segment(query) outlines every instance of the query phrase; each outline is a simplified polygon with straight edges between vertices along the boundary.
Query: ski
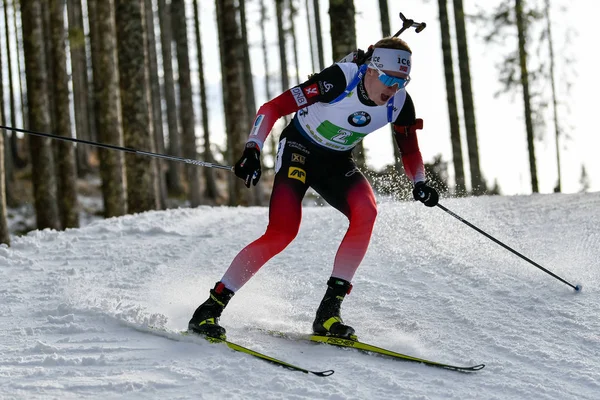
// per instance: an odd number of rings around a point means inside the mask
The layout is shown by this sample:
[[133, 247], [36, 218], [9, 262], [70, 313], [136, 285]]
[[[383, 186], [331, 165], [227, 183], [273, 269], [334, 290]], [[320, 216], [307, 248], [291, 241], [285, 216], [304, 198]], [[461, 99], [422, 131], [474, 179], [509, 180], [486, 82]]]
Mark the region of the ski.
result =
[[[242, 346], [238, 344], [225, 340], [214, 339], [215, 343], [221, 342], [226, 344], [230, 349], [258, 358], [277, 365], [281, 366], [290, 370], [299, 371], [304, 373], [311, 374], [322, 377], [326, 377], [332, 375], [334, 372], [334, 370], [319, 371], [314, 371], [303, 368], [286, 362], [276, 358], [270, 356]], [[213, 339], [210, 340], [213, 342]]]
[[188, 342], [193, 342], [198, 343], [198, 341], [220, 344], [224, 344], [229, 348], [235, 351], [257, 358], [293, 371], [297, 371], [322, 377], [326, 377], [333, 374], [335, 370], [314, 371], [292, 364], [271, 356], [248, 348], [227, 340], [212, 338], [208, 338], [185, 331], [176, 332], [159, 328], [149, 327], [140, 328], [136, 326], [131, 326], [135, 329], [141, 332], [154, 334], [170, 340]]
[[311, 335], [309, 340], [313, 342], [324, 343], [340, 347], [344, 347], [356, 349], [371, 353], [387, 356], [399, 360], [421, 363], [428, 366], [463, 372], [472, 372], [480, 370], [484, 368], [486, 364], [480, 364], [472, 366], [457, 366], [433, 361], [415, 357], [399, 353], [359, 341], [329, 336]]

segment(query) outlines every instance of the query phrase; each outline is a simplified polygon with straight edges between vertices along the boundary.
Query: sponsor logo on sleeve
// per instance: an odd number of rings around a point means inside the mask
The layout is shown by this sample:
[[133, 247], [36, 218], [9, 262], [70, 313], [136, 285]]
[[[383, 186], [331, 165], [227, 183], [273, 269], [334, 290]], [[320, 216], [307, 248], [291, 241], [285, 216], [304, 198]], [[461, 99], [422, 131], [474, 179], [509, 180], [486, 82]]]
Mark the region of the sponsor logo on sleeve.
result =
[[297, 105], [301, 107], [307, 105], [307, 100], [301, 88], [299, 87], [295, 87], [291, 89], [291, 92], [295, 100]]
[[301, 181], [303, 183], [305, 183], [306, 179], [306, 174], [305, 170], [302, 169], [297, 167], [289, 167], [288, 173], [288, 177], [294, 179]]
[[309, 98], [313, 97], [319, 94], [318, 91], [318, 87], [317, 83], [315, 83], [311, 85], [304, 88], [303, 90], [306, 97]]
[[253, 128], [250, 135], [257, 135], [260, 127], [264, 118], [264, 116], [265, 115], [261, 114], [256, 117], [256, 118], [253, 125]]

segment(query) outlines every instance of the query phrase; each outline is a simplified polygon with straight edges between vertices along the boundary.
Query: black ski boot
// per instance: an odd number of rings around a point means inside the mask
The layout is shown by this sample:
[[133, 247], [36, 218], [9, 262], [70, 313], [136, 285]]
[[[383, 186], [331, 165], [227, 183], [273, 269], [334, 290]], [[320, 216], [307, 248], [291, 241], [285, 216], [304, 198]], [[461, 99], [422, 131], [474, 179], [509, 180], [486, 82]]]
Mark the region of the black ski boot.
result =
[[351, 283], [342, 279], [332, 277], [327, 281], [328, 288], [322, 301], [317, 311], [315, 320], [313, 323], [313, 332], [317, 335], [334, 336], [353, 340], [357, 340], [354, 329], [344, 324], [340, 315], [340, 308], [346, 294], [349, 294], [352, 288]]
[[222, 340], [226, 340], [226, 332], [224, 328], [219, 325], [219, 318], [223, 310], [231, 298], [235, 294], [231, 290], [227, 289], [223, 283], [217, 282], [214, 288], [210, 290], [210, 297], [201, 305], [195, 311], [192, 318], [189, 322], [188, 331], [203, 335], [210, 339], [212, 338]]

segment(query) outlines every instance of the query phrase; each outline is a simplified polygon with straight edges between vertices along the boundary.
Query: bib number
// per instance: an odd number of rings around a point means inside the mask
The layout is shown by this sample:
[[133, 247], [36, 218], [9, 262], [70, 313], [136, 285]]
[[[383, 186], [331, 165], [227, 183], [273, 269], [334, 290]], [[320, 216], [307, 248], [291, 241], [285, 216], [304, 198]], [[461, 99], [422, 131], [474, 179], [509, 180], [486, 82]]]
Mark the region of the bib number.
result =
[[352, 136], [352, 132], [342, 129], [340, 129], [337, 134], [331, 137], [331, 140], [334, 141], [338, 143], [347, 144], [348, 140], [348, 138]]

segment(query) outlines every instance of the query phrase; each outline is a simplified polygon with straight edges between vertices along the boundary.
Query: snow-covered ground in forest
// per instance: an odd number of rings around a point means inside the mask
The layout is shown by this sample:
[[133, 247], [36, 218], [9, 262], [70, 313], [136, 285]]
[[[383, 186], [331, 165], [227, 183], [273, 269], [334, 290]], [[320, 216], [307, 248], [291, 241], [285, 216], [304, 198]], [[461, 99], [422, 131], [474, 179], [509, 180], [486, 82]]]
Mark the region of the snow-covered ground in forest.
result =
[[230, 340], [313, 370], [335, 369], [334, 375], [324, 378], [290, 371], [208, 342], [181, 342], [142, 332], [149, 325], [176, 331], [185, 329], [192, 312], [205, 298], [237, 252], [263, 232], [267, 223], [267, 208], [206, 207], [170, 210], [96, 221], [84, 227], [60, 232], [44, 230], [13, 238], [11, 247], [0, 246], [0, 399], [162, 398], [177, 399], [376, 399], [596, 399], [600, 397], [600, 300], [599, 289], [600, 193], [450, 199], [441, 201], [444, 206], [573, 284], [584, 284], [580, 294], [494, 243], [439, 208], [429, 209], [418, 203], [381, 201], [371, 247], [353, 282], [355, 287], [344, 303], [343, 316], [363, 340], [410, 355], [459, 365], [485, 363], [486, 368], [476, 373], [462, 374], [321, 345], [275, 338], [259, 331], [257, 327], [299, 334], [308, 332], [329, 276], [335, 252], [348, 224], [344, 217], [329, 207], [306, 207], [299, 236], [284, 252], [272, 259], [232, 300], [221, 319]]

